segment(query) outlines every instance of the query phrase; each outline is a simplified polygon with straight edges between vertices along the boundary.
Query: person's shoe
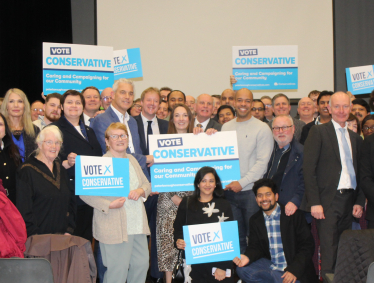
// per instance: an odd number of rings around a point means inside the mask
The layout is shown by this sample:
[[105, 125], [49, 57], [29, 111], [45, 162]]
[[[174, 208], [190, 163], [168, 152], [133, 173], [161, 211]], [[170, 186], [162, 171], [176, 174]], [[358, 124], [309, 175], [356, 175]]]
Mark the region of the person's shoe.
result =
[[151, 276], [150, 278], [152, 283], [162, 283], [163, 282], [163, 278], [155, 278]]

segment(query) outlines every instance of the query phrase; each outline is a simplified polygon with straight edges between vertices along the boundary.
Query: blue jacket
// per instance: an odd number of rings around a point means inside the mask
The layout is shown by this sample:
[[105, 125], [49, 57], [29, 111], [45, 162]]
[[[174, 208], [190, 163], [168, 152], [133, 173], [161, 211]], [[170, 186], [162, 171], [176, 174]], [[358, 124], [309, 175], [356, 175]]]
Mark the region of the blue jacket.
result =
[[[303, 147], [294, 137], [290, 144], [291, 148], [289, 158], [285, 169], [280, 188], [278, 188], [279, 199], [278, 202], [283, 205], [285, 205], [289, 202], [293, 203], [299, 208], [305, 191], [303, 171]], [[267, 176], [271, 167], [274, 153], [274, 150], [269, 161], [267, 172], [266, 172], [264, 177]]]
[[[102, 149], [103, 154], [106, 153], [105, 132], [109, 125], [114, 122], [121, 122], [116, 114], [109, 106], [104, 113], [97, 116], [91, 121], [90, 126], [94, 131]], [[134, 118], [130, 116], [128, 123], [129, 129], [131, 133], [133, 146], [134, 146], [135, 152], [132, 156], [134, 156], [140, 165], [144, 173], [148, 180], [150, 180], [146, 162], [146, 156], [143, 155], [140, 146], [140, 140], [139, 136], [137, 123]], [[129, 147], [126, 153], [131, 154]]]

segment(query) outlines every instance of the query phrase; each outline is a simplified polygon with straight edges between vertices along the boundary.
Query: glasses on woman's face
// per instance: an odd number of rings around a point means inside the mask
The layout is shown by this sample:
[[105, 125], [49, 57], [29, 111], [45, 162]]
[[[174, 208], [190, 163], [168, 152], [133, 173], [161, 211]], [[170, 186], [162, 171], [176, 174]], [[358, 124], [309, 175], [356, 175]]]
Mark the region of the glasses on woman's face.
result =
[[364, 132], [368, 132], [370, 129], [373, 133], [374, 131], [374, 126], [368, 127], [370, 126], [364, 126], [363, 129]]
[[48, 140], [43, 142], [47, 144], [47, 146], [51, 147], [49, 146], [55, 145], [56, 147], [60, 147], [62, 144], [63, 143], [59, 141], [55, 142], [51, 140]]
[[138, 104], [134, 104], [133, 107], [139, 110], [142, 110], [142, 106]]
[[111, 138], [116, 141], [116, 139], [117, 141], [120, 137], [122, 141], [123, 140], [127, 139], [128, 136], [125, 134], [117, 135], [119, 134], [113, 134], [115, 135], [110, 135]]

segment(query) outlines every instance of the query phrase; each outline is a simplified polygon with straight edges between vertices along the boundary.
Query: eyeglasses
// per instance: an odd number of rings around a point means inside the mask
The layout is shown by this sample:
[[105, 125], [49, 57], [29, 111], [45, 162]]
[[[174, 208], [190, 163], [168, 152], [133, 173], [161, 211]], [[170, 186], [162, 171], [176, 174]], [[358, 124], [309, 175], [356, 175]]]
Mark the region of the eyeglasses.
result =
[[269, 108], [272, 107], [272, 104], [265, 104], [265, 108]]
[[101, 98], [103, 99], [101, 100], [106, 101], [112, 101], [112, 98], [110, 96], [106, 96]]
[[134, 104], [133, 107], [138, 108], [136, 109], [142, 110], [142, 106], [138, 104]]
[[128, 136], [126, 134], [118, 135], [114, 134], [116, 135], [110, 135], [110, 137], [114, 140], [118, 140], [120, 137], [122, 141], [123, 140], [127, 139]]
[[32, 109], [32, 111], [37, 112], [43, 113], [42, 112], [45, 110], [41, 109], [36, 108]]
[[369, 128], [371, 131], [374, 131], [374, 126], [368, 127], [369, 126], [364, 126], [363, 129], [363, 131], [367, 132], [368, 130], [369, 132]]
[[274, 130], [272, 131], [279, 132], [280, 130], [281, 128], [283, 132], [284, 131], [289, 130], [287, 129], [293, 127], [293, 125], [289, 125], [291, 126], [276, 127], [271, 128]]
[[254, 107], [250, 110], [254, 111], [258, 111], [256, 110], [260, 111], [264, 111], [264, 108], [260, 107], [256, 108], [257, 107]]
[[57, 147], [61, 146], [62, 144], [63, 143], [59, 141], [55, 142], [51, 141], [53, 140], [49, 140], [45, 141], [42, 141], [48, 145], [46, 146], [52, 146], [53, 144]]

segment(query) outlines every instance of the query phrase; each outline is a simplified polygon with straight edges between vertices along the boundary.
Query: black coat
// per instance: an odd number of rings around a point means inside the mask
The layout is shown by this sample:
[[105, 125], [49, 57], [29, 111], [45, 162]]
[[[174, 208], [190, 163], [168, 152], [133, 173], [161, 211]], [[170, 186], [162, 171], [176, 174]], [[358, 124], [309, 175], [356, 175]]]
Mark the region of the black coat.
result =
[[16, 173], [17, 167], [14, 160], [11, 158], [10, 153], [10, 142], [6, 142], [8, 143], [4, 144], [4, 149], [0, 149], [0, 179], [2, 179], [3, 185], [3, 186], [6, 190], [8, 194], [8, 198], [11, 200], [14, 205], [16, 205]]
[[366, 137], [364, 141], [361, 149], [360, 164], [360, 176], [361, 180], [360, 185], [368, 201], [367, 206], [366, 219], [372, 221], [374, 220], [374, 135], [369, 135], [371, 136]]
[[[283, 249], [287, 263], [287, 267], [285, 270], [296, 276], [301, 283], [307, 283], [318, 282], [313, 263], [312, 258], [314, 251], [314, 242], [313, 237], [305, 219], [305, 214], [298, 209], [292, 216], [286, 216], [284, 206], [280, 205], [281, 209], [280, 225]], [[248, 246], [245, 255], [250, 259], [250, 263], [262, 258], [272, 259], [271, 258], [269, 247], [269, 243], [265, 221], [262, 210], [260, 210], [251, 217], [249, 223], [250, 234], [248, 241]]]

